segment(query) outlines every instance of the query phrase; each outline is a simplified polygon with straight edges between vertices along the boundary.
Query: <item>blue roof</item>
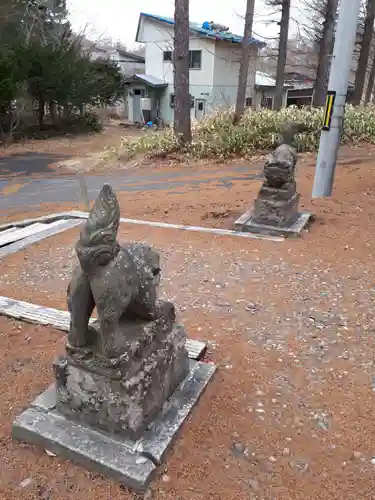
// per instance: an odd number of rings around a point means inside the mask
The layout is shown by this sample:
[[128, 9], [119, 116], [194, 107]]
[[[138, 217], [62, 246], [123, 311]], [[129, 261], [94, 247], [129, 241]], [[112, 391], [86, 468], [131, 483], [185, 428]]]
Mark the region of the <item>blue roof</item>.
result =
[[[210, 30], [202, 28], [203, 23], [189, 22], [190, 31], [198, 35], [198, 36], [210, 38], [221, 41], [228, 41], [234, 43], [241, 43], [243, 39], [243, 36], [236, 35], [230, 32], [217, 32]], [[143, 16], [144, 17], [171, 25], [175, 24], [174, 18], [167, 17], [151, 14], [141, 12], [139, 22]], [[266, 45], [265, 43], [252, 37], [250, 39], [250, 43], [258, 45], [262, 47]], [[136, 38], [138, 38], [139, 28], [139, 24], [138, 26], [137, 34]]]

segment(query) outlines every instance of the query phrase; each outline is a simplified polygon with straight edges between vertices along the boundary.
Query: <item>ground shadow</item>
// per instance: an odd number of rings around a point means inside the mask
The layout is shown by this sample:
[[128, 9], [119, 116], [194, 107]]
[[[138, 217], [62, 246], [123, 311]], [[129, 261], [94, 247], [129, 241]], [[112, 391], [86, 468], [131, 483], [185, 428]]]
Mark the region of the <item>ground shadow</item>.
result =
[[15, 176], [19, 175], [26, 176], [30, 176], [36, 174], [52, 173], [53, 169], [49, 166], [55, 163], [70, 158], [70, 155], [64, 154], [45, 153], [33, 152], [28, 152], [24, 153], [20, 153], [12, 155], [0, 157], [0, 177], [9, 176]]

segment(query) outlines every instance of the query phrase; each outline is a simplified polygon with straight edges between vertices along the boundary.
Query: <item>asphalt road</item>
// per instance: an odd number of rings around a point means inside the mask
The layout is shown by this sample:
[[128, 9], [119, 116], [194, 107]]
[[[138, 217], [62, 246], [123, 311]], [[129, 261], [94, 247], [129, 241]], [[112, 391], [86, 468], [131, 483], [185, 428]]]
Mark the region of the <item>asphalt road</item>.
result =
[[[8, 215], [20, 210], [25, 211], [29, 208], [35, 211], [41, 203], [62, 203], [69, 202], [74, 203], [81, 200], [80, 187], [77, 175], [62, 176], [54, 174], [48, 167], [47, 162], [51, 163], [51, 157], [40, 159], [38, 164], [34, 154], [32, 162], [32, 174], [39, 174], [36, 179], [25, 173], [25, 163], [17, 169], [18, 175], [14, 176], [15, 168], [10, 169], [6, 165], [6, 158], [0, 159], [0, 196], [0, 215]], [[254, 166], [236, 166], [218, 170], [210, 168], [198, 170], [184, 170], [169, 172], [158, 172], [142, 175], [128, 171], [105, 175], [89, 175], [85, 177], [90, 200], [95, 199], [105, 181], [110, 183], [116, 191], [135, 191], [139, 192], [156, 191], [165, 191], [167, 195], [176, 192], [180, 193], [191, 189], [199, 190], [202, 185], [212, 183], [216, 186], [230, 189], [234, 181], [243, 180], [243, 181], [262, 178], [259, 168]]]

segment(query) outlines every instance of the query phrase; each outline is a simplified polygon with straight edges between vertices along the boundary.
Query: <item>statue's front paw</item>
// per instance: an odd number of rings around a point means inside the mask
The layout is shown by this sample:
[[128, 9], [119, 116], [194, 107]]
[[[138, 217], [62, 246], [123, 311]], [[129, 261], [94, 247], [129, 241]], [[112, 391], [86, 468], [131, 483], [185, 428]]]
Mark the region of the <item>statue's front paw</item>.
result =
[[116, 335], [114, 334], [109, 334], [111, 335], [106, 335], [102, 342], [102, 355], [107, 358], [116, 358], [120, 356], [121, 354], [121, 346], [118, 345], [118, 339]]

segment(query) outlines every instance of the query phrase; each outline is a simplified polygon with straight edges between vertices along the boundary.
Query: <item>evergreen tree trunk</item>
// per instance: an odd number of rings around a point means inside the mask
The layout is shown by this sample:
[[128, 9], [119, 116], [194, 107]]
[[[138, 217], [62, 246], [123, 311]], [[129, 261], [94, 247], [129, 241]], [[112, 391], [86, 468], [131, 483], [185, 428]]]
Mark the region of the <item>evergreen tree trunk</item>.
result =
[[39, 97], [38, 108], [38, 117], [39, 129], [42, 130], [43, 130], [45, 110], [45, 101], [43, 96], [41, 96]]
[[254, 17], [255, 0], [247, 0], [245, 19], [244, 35], [242, 42], [242, 55], [240, 65], [237, 96], [235, 111], [233, 122], [234, 124], [238, 123], [243, 115], [245, 107], [246, 93], [247, 82], [251, 51], [250, 39], [252, 34], [253, 19]]
[[282, 109], [283, 101], [285, 73], [285, 68], [287, 57], [287, 50], [289, 26], [290, 16], [291, 0], [282, 0], [282, 9], [280, 25], [280, 34], [278, 56], [277, 64], [276, 81], [275, 94], [274, 96], [273, 109], [278, 110]]
[[189, 0], [175, 0], [175, 9], [174, 52], [173, 56], [174, 70], [175, 105], [174, 112], [174, 128], [175, 132], [180, 138], [183, 143], [191, 142], [191, 128], [190, 105], [189, 82]]
[[328, 80], [328, 74], [333, 50], [334, 38], [334, 32], [336, 19], [336, 15], [338, 4], [338, 0], [327, 0], [325, 12], [326, 12], [323, 28], [323, 33], [319, 45], [319, 59], [316, 77], [315, 87], [313, 99], [313, 106], [319, 107], [324, 106], [325, 102]]
[[371, 42], [375, 17], [375, 0], [367, 0], [366, 15], [363, 37], [361, 45], [360, 54], [355, 76], [355, 86], [352, 104], [360, 105], [363, 94], [368, 61]]

